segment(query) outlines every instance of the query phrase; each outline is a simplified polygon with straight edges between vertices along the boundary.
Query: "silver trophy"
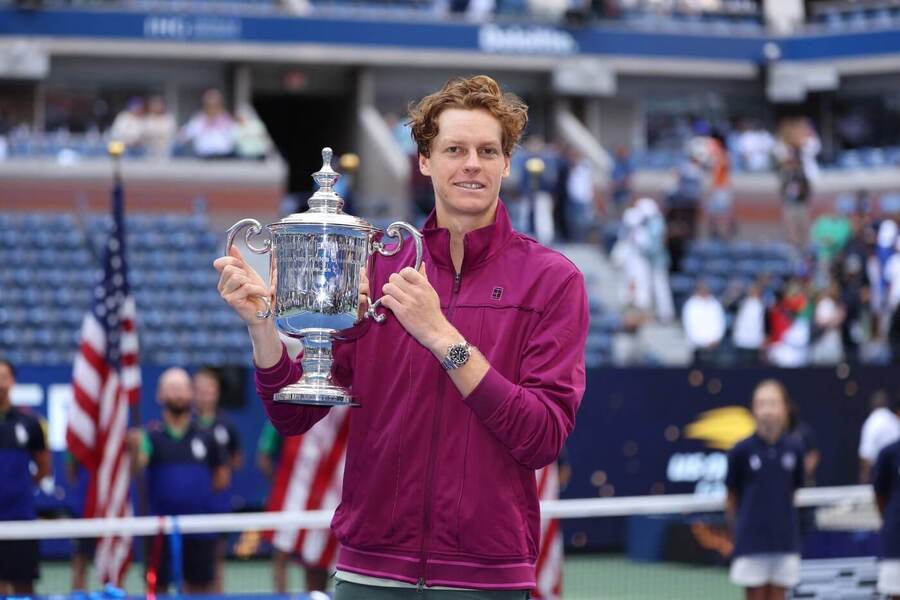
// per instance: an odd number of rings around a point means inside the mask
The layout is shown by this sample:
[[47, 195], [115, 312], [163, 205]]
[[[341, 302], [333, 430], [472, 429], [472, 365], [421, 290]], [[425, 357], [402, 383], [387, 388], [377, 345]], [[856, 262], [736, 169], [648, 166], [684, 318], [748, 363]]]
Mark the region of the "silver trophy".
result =
[[[332, 380], [332, 342], [358, 321], [360, 272], [374, 253], [392, 257], [402, 246], [401, 230], [409, 231], [416, 246], [415, 269], [419, 269], [423, 256], [422, 234], [409, 223], [395, 222], [386, 227], [383, 239], [375, 239], [380, 230], [365, 220], [342, 212], [343, 201], [333, 188], [340, 176], [331, 166], [332, 149], [323, 148], [323, 167], [312, 176], [320, 187], [308, 201], [309, 211], [296, 213], [266, 227], [268, 235], [258, 247], [250, 240], [262, 233], [263, 226], [253, 218], [242, 219], [228, 229], [225, 250], [227, 256], [238, 234], [246, 228], [245, 243], [256, 254], [270, 253], [270, 281], [275, 282], [274, 307], [269, 298], [263, 298], [267, 310], [256, 313], [259, 320], [274, 316], [276, 327], [290, 337], [302, 339], [304, 350], [302, 361], [303, 375], [299, 381], [280, 390], [274, 397], [275, 401], [318, 406], [356, 406], [349, 391]], [[370, 304], [364, 317], [382, 323], [386, 316], [375, 311], [382, 302], [380, 298]], [[396, 239], [396, 244], [389, 248], [384, 245], [384, 238]]]

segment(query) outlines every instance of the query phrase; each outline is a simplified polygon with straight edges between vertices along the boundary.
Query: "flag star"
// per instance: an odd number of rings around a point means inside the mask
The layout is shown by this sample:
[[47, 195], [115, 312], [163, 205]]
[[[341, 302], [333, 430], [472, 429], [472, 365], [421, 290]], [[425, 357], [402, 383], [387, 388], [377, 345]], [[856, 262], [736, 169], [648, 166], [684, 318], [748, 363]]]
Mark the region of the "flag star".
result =
[[112, 268], [117, 271], [121, 268], [121, 264], [122, 264], [121, 258], [117, 256], [113, 256], [110, 260]]
[[102, 285], [98, 285], [95, 289], [95, 297], [99, 299], [100, 298], [102, 298], [105, 294], [105, 289]]
[[108, 247], [111, 252], [116, 252], [119, 248], [119, 242], [115, 237], [111, 237], [108, 243]]

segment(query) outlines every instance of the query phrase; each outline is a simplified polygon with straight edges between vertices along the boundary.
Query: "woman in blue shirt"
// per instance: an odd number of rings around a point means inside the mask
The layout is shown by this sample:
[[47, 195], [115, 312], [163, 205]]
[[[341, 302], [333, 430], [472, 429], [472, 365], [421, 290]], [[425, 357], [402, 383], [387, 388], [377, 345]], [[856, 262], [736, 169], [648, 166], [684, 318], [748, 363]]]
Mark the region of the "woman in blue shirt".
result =
[[786, 590], [796, 585], [799, 579], [800, 553], [798, 516], [794, 504], [794, 493], [804, 482], [803, 446], [796, 437], [788, 435], [789, 398], [783, 383], [770, 379], [758, 384], [753, 393], [752, 409], [756, 424], [756, 433], [734, 446], [728, 456], [726, 513], [734, 527], [734, 551], [730, 575], [732, 582], [745, 588], [747, 600], [784, 600]]

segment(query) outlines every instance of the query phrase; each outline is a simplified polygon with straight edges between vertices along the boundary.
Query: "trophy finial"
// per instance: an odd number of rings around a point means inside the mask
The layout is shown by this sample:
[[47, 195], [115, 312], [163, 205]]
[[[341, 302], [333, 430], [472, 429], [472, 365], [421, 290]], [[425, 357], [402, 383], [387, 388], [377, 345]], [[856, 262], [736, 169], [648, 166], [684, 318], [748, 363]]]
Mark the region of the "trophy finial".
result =
[[341, 176], [334, 171], [331, 165], [333, 154], [333, 150], [329, 147], [325, 147], [322, 151], [323, 164], [320, 170], [312, 175], [314, 179], [321, 191], [326, 193], [331, 192], [333, 187]]
[[331, 163], [333, 156], [333, 150], [329, 146], [322, 149], [323, 163], [321, 169], [312, 175], [318, 187], [316, 191], [309, 201], [310, 210], [317, 212], [332, 212], [339, 213], [343, 205], [343, 200], [335, 193], [334, 188], [341, 175], [332, 169]]

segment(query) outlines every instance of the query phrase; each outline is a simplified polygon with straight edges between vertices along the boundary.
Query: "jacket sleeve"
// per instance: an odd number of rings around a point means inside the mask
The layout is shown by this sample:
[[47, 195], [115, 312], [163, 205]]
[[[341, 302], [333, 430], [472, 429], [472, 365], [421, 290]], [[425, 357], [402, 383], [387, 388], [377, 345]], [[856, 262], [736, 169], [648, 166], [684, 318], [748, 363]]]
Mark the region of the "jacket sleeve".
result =
[[[282, 344], [282, 356], [275, 365], [266, 369], [256, 367], [255, 378], [256, 390], [263, 403], [267, 416], [276, 430], [281, 434], [286, 436], [303, 434], [328, 414], [329, 408], [293, 404], [277, 403], [273, 401], [274, 394], [287, 385], [297, 382], [302, 374], [301, 359], [303, 354], [295, 360], [291, 359], [284, 344]], [[337, 344], [333, 347], [335, 364], [332, 375], [336, 381], [348, 388], [352, 378], [351, 362], [353, 357], [354, 344]]]
[[529, 468], [539, 469], [555, 461], [575, 423], [575, 415], [585, 390], [585, 374], [584, 353], [589, 321], [588, 302], [583, 277], [578, 271], [571, 275], [548, 305], [526, 346], [520, 365], [519, 382], [512, 382], [493, 367], [465, 400], [481, 421], [510, 452], [517, 462]]

